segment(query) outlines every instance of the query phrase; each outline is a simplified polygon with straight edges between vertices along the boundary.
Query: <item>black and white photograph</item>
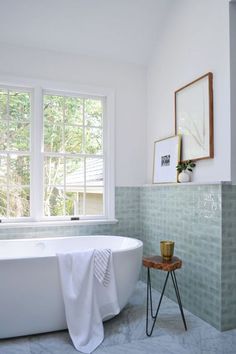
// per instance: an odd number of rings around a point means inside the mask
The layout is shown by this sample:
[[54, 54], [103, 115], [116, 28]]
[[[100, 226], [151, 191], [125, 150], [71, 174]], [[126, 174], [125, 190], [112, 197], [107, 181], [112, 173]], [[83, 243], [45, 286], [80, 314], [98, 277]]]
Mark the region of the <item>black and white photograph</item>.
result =
[[154, 143], [154, 153], [153, 176], [153, 183], [173, 183], [177, 182], [177, 175], [176, 166], [180, 160], [180, 153], [181, 137], [177, 135], [160, 140]]

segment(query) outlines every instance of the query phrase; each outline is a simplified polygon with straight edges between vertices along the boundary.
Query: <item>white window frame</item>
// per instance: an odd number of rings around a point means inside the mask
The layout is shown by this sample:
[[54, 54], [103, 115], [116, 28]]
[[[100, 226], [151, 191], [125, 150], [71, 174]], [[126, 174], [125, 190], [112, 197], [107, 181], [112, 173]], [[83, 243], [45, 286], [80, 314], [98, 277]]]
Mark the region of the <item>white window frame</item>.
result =
[[[2, 218], [1, 228], [5, 224], [26, 225], [55, 225], [74, 224], [79, 223], [83, 224], [106, 223], [114, 223], [118, 221], [115, 218], [115, 166], [114, 162], [115, 158], [115, 136], [114, 132], [115, 124], [115, 97], [114, 90], [105, 88], [80, 85], [74, 83], [38, 80], [0, 76], [0, 85], [5, 87], [29, 91], [32, 93], [31, 119], [31, 166], [30, 203], [30, 211], [31, 217], [6, 219]], [[103, 131], [103, 146], [104, 168], [104, 204], [105, 212], [103, 216], [81, 216], [79, 221], [72, 221], [70, 216], [43, 217], [43, 92], [65, 95], [77, 95], [87, 97], [91, 97], [102, 98], [106, 103], [104, 106]]]

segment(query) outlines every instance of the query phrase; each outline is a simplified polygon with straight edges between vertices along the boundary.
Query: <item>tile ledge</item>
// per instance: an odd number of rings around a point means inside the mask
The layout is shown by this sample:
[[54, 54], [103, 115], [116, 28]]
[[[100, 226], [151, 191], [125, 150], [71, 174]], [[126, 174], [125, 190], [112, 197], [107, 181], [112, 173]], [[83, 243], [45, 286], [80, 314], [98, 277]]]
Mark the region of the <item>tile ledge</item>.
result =
[[189, 186], [206, 185], [232, 185], [232, 182], [230, 181], [214, 181], [210, 182], [197, 182], [179, 183], [163, 183], [157, 184], [159, 183], [153, 184], [145, 184], [141, 187], [158, 187], [175, 186]]

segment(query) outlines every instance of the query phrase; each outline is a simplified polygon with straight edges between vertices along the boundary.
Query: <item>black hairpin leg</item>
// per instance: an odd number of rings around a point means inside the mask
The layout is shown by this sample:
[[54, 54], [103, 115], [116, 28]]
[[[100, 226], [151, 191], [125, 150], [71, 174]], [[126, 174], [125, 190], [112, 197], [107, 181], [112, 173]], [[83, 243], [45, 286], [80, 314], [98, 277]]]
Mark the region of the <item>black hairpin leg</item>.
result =
[[[166, 287], [167, 282], [169, 277], [169, 274], [171, 274], [172, 280], [175, 290], [177, 298], [184, 325], [186, 331], [187, 329], [186, 323], [184, 315], [182, 304], [176, 278], [174, 271], [168, 271], [160, 297], [158, 305], [155, 314], [153, 312], [152, 293], [151, 280], [150, 273], [150, 269], [148, 266], [147, 271], [147, 293], [146, 314], [146, 334], [147, 336], [151, 336], [156, 322], [160, 307], [162, 300]], [[150, 313], [153, 320], [152, 325], [150, 331], [149, 330], [149, 300], [150, 302]]]
[[181, 300], [179, 291], [177, 281], [176, 276], [174, 271], [171, 272], [172, 281], [174, 286], [177, 299], [179, 307], [181, 314], [185, 329], [187, 332], [187, 327], [184, 314]]
[[[146, 317], [146, 334], [147, 336], [151, 336], [156, 322], [157, 317], [160, 307], [165, 290], [167, 282], [169, 275], [169, 271], [167, 274], [163, 288], [161, 294], [158, 305], [156, 311], [155, 315], [153, 314], [152, 297], [151, 279], [150, 276], [150, 268], [147, 268], [147, 298]], [[150, 331], [150, 333], [148, 328], [149, 320], [149, 297], [150, 299], [151, 316], [153, 320], [152, 326]]]

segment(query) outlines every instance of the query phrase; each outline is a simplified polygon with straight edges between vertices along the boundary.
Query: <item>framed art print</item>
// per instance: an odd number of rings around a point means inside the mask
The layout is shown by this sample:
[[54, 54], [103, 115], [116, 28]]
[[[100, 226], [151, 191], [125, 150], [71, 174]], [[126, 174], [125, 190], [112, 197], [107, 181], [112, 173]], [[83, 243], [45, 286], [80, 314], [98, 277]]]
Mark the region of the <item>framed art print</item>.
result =
[[210, 158], [214, 158], [213, 129], [213, 73], [208, 73], [176, 91], [175, 94], [175, 130], [176, 134], [180, 134], [182, 138], [182, 154], [181, 161], [192, 160], [197, 160]]
[[181, 137], [177, 135], [160, 140], [154, 143], [154, 154], [153, 177], [153, 183], [173, 183], [177, 182], [177, 172], [176, 167], [180, 159], [180, 151]]

